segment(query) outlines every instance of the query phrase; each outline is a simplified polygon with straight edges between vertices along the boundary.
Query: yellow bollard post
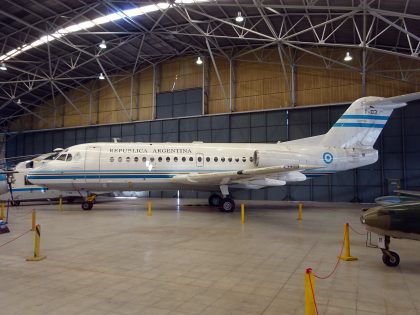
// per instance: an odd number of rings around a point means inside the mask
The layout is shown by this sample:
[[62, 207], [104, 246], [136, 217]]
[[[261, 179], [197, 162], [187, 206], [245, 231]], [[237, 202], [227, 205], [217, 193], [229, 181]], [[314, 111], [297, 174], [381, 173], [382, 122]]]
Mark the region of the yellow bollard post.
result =
[[38, 224], [35, 229], [34, 248], [34, 255], [35, 256], [26, 258], [26, 261], [38, 261], [42, 260], [46, 258], [46, 256], [41, 256], [40, 253], [40, 242], [41, 230], [41, 226]]
[[1, 210], [0, 219], [4, 219], [5, 217], [5, 211], [4, 202], [2, 202], [1, 205]]
[[352, 261], [357, 260], [357, 257], [351, 256], [350, 253], [350, 248], [349, 229], [349, 225], [347, 222], [344, 226], [344, 255], [338, 257], [341, 259], [347, 261]]
[[36, 225], [36, 211], [34, 208], [32, 211], [32, 226], [31, 231], [35, 231]]
[[303, 205], [301, 201], [298, 203], [298, 216], [297, 220], [300, 221], [302, 220], [302, 211]]
[[242, 203], [241, 206], [241, 223], [244, 224], [245, 222], [245, 218], [244, 207], [244, 203]]
[[305, 315], [315, 315], [317, 314], [317, 310], [315, 300], [315, 289], [314, 276], [313, 272], [311, 268], [307, 268], [305, 272], [304, 278], [305, 290]]
[[148, 201], [148, 217], [151, 217], [152, 215], [152, 206], [151, 201]]
[[62, 211], [63, 209], [62, 201], [62, 197], [60, 195], [59, 200], [59, 210]]

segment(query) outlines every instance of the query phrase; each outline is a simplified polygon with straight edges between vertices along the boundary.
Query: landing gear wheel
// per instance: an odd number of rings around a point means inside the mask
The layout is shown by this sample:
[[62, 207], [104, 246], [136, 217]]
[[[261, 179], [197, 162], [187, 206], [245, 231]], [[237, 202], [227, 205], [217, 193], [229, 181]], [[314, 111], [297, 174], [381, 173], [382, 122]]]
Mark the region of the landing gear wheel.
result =
[[233, 212], [235, 208], [235, 204], [233, 199], [227, 197], [227, 198], [222, 199], [221, 203], [220, 204], [220, 210], [223, 212]]
[[210, 206], [219, 206], [222, 200], [221, 196], [217, 194], [214, 194], [210, 195], [210, 196], [208, 200]]
[[14, 206], [19, 206], [20, 205], [20, 201], [14, 200], [15, 201], [11, 201], [11, 205]]
[[91, 202], [84, 201], [82, 204], [82, 209], [85, 210], [91, 210], [93, 207], [93, 203]]
[[382, 258], [384, 264], [390, 267], [395, 267], [399, 265], [400, 259], [399, 255], [396, 253], [392, 251], [388, 251], [386, 254], [384, 251]]

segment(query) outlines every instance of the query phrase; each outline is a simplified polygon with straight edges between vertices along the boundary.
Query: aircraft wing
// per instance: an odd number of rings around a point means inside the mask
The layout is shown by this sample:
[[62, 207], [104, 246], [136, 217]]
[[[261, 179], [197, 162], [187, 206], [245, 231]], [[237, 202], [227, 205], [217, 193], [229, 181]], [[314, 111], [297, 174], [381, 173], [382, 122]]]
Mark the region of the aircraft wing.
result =
[[244, 180], [257, 178], [266, 176], [312, 169], [320, 169], [319, 165], [282, 165], [278, 166], [246, 169], [237, 171], [228, 171], [205, 173], [194, 173], [183, 175], [179, 175], [171, 179], [178, 183], [195, 185], [194, 184], [201, 185], [226, 185], [241, 182]]
[[402, 194], [402, 195], [413, 196], [420, 198], [420, 191], [416, 191], [402, 190], [395, 190], [394, 192]]

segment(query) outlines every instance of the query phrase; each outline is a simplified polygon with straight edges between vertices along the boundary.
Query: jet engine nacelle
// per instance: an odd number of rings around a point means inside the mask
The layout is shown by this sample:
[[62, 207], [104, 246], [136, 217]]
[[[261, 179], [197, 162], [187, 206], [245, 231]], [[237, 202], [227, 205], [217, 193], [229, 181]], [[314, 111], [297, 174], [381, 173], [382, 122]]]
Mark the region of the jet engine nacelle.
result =
[[254, 162], [256, 167], [267, 167], [283, 165], [309, 164], [309, 160], [307, 156], [303, 154], [295, 152], [282, 152], [267, 150], [256, 150], [254, 153]]

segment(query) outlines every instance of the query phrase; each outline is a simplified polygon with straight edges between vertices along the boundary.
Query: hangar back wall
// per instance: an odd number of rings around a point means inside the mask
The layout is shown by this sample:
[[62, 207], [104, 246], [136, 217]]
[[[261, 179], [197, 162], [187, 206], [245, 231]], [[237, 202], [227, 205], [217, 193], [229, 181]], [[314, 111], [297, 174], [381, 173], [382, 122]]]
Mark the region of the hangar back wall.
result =
[[[271, 143], [318, 135], [326, 132], [346, 109], [345, 105], [287, 109], [244, 113], [201, 116], [88, 127], [27, 132], [9, 136], [6, 148], [7, 157], [21, 156], [49, 152], [58, 147], [68, 147], [72, 145], [86, 142], [109, 141], [114, 137], [121, 138], [121, 141], [164, 142], [189, 142], [193, 141], [216, 142], [263, 142]], [[420, 102], [394, 112], [375, 146], [379, 151], [379, 160], [375, 164], [354, 170], [343, 172], [306, 181], [298, 184], [252, 191], [243, 191], [235, 193], [236, 199], [258, 199], [279, 200], [284, 199], [326, 201], [348, 201], [357, 200], [370, 203], [374, 198], [391, 192], [392, 188], [389, 184], [390, 179], [400, 179], [402, 189], [420, 189], [420, 128], [416, 128], [420, 117]], [[207, 193], [181, 191], [182, 197], [208, 197]], [[151, 197], [173, 197], [175, 192], [151, 192]]]

